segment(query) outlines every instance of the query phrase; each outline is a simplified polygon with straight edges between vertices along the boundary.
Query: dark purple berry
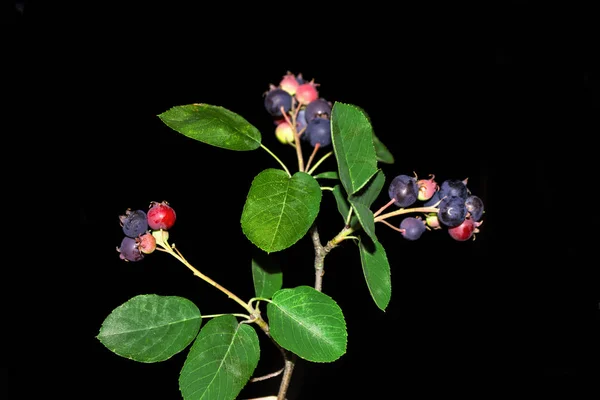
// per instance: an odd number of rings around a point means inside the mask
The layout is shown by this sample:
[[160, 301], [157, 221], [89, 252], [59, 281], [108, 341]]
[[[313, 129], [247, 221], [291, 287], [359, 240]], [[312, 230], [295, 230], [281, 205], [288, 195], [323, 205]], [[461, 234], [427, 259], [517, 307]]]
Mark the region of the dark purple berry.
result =
[[390, 199], [395, 199], [395, 205], [402, 208], [407, 207], [416, 202], [418, 195], [418, 186], [416, 178], [402, 174], [395, 177], [391, 182], [388, 188], [388, 192]]
[[[296, 120], [296, 128], [297, 132], [301, 132], [307, 125], [306, 114], [304, 109], [303, 109], [298, 112], [298, 114]], [[303, 134], [302, 133], [302, 138], [308, 137]]]
[[421, 219], [414, 217], [405, 217], [401, 222], [399, 227], [402, 235], [405, 239], [410, 240], [415, 240], [419, 239], [426, 229], [425, 221]]
[[426, 201], [423, 205], [426, 207], [434, 206], [440, 199], [440, 194], [439, 190], [438, 190], [434, 192], [430, 199]]
[[148, 229], [147, 214], [142, 210], [133, 210], [127, 209], [124, 215], [119, 216], [119, 218], [123, 231], [126, 236], [134, 238], [145, 233]]
[[450, 179], [444, 181], [440, 186], [439, 193], [440, 191], [440, 198], [447, 196], [456, 196], [466, 200], [469, 193], [465, 182], [457, 179]]
[[142, 260], [144, 258], [144, 254], [140, 250], [138, 246], [138, 242], [136, 239], [126, 236], [122, 240], [120, 247], [117, 247], [117, 251], [120, 253], [120, 257], [122, 260], [134, 262]]
[[479, 221], [483, 215], [484, 209], [484, 205], [482, 199], [475, 195], [469, 195], [465, 201], [465, 205], [470, 215], [470, 219], [475, 221]]
[[308, 122], [305, 134], [310, 143], [314, 148], [318, 143], [322, 147], [330, 145], [332, 141], [331, 134], [331, 127], [329, 119], [321, 118], [318, 117]]
[[279, 117], [283, 116], [281, 109], [282, 106], [286, 114], [292, 107], [292, 95], [286, 91], [280, 88], [275, 88], [268, 91], [265, 97], [264, 104], [266, 109], [269, 114], [275, 117]]
[[466, 218], [467, 210], [465, 203], [465, 200], [458, 196], [449, 196], [442, 199], [439, 205], [438, 212], [438, 218], [441, 223], [449, 227], [459, 226]]
[[329, 102], [322, 98], [318, 98], [307, 104], [305, 110], [305, 116], [307, 121], [309, 122], [315, 118], [319, 117], [329, 119], [332, 111], [332, 106]]

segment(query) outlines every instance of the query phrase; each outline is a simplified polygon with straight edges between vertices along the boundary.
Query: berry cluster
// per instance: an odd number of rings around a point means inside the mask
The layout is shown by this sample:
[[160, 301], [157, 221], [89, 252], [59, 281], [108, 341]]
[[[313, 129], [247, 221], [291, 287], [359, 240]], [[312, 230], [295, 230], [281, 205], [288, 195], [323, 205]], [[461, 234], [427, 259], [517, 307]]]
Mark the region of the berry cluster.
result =
[[427, 179], [420, 179], [416, 176], [401, 174], [393, 178], [388, 187], [390, 202], [377, 213], [392, 204], [404, 208], [414, 205], [418, 201], [422, 201], [425, 209], [425, 221], [420, 217], [405, 217], [400, 223], [399, 230], [404, 238], [408, 240], [417, 240], [428, 229], [441, 229], [446, 228], [450, 236], [457, 241], [465, 241], [474, 237], [475, 233], [478, 233], [484, 211], [484, 205], [481, 198], [471, 193], [467, 185], [468, 180], [450, 179], [444, 181], [439, 186], [432, 175]]
[[287, 71], [277, 86], [271, 84], [269, 89], [265, 94], [264, 105], [276, 125], [275, 132], [277, 139], [284, 144], [294, 144], [296, 131], [302, 139], [308, 142], [314, 147], [323, 147], [331, 144], [331, 133], [330, 118], [333, 104], [321, 97], [317, 88], [319, 85], [312, 80], [307, 82], [301, 74], [295, 75]]
[[156, 248], [156, 236], [165, 234], [174, 225], [176, 218], [176, 214], [174, 210], [166, 201], [158, 202], [152, 201], [147, 212], [141, 209], [135, 210], [127, 209], [125, 214], [119, 216], [119, 221], [125, 236], [117, 250], [120, 254], [120, 258], [124, 260], [133, 262], [142, 260], [146, 254], [152, 253]]

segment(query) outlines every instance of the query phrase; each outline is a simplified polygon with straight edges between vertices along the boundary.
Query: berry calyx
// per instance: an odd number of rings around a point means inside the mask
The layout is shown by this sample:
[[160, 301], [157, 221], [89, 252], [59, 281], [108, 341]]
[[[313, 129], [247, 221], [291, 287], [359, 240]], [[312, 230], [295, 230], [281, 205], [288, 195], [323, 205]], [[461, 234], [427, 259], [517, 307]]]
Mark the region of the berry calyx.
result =
[[152, 230], [160, 230], [158, 229], [166, 230], [170, 229], [174, 224], [176, 220], [176, 214], [173, 208], [172, 208], [167, 201], [157, 202], [154, 201], [150, 203], [150, 207], [147, 213], [148, 225]]
[[148, 229], [147, 214], [142, 210], [135, 210], [127, 209], [124, 215], [120, 215], [119, 218], [123, 231], [126, 236], [134, 238], [145, 233]]
[[395, 200], [394, 204], [401, 208], [409, 206], [416, 202], [418, 195], [418, 187], [416, 178], [401, 173], [392, 180], [388, 188], [388, 193], [391, 201], [393, 199]]

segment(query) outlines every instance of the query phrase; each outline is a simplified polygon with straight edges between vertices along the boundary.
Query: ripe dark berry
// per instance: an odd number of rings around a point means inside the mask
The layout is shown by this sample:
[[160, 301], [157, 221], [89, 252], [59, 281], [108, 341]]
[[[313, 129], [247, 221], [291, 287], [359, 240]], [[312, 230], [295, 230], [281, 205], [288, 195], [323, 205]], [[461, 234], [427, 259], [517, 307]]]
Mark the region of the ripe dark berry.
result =
[[395, 199], [395, 205], [402, 208], [407, 207], [416, 202], [418, 195], [418, 187], [416, 178], [402, 174], [395, 177], [391, 182], [388, 188], [388, 192], [390, 199]]
[[170, 229], [174, 225], [176, 218], [176, 214], [173, 208], [165, 201], [160, 203], [156, 202], [151, 202], [149, 211], [147, 212], [148, 226], [153, 230], [157, 230], [161, 229], [166, 230]]
[[484, 205], [482, 199], [475, 195], [469, 195], [465, 201], [465, 205], [469, 214], [469, 218], [475, 221], [479, 221], [483, 215], [484, 209]]
[[284, 115], [281, 110], [281, 106], [286, 114], [291, 108], [292, 106], [292, 95], [286, 91], [280, 88], [273, 88], [267, 92], [264, 102], [264, 106], [269, 114], [275, 117], [280, 117]]
[[481, 224], [481, 222], [474, 221], [468, 217], [460, 224], [454, 227], [448, 228], [448, 232], [450, 236], [454, 239], [458, 241], [465, 241], [473, 237], [474, 234], [479, 232], [478, 228]]
[[327, 146], [331, 144], [332, 140], [331, 135], [331, 127], [329, 119], [321, 118], [316, 118], [308, 122], [305, 133], [306, 137], [310, 142], [310, 144], [314, 147], [319, 143], [321, 147]]
[[461, 198], [465, 201], [469, 193], [465, 182], [457, 179], [450, 179], [444, 181], [440, 186], [440, 198], [443, 198], [445, 196], [456, 196]]
[[119, 218], [123, 231], [126, 236], [134, 238], [145, 233], [148, 229], [147, 214], [142, 210], [135, 210], [127, 209], [124, 215], [120, 215]]
[[318, 117], [325, 118], [329, 119], [331, 114], [332, 109], [332, 105], [326, 100], [322, 98], [318, 98], [306, 105], [305, 112], [305, 119], [309, 122], [313, 119]]
[[467, 208], [466, 210], [465, 200], [458, 196], [449, 196], [442, 199], [439, 205], [438, 210], [438, 218], [440, 222], [448, 227], [452, 227], [460, 225], [465, 219], [467, 214]]
[[[297, 132], [301, 132], [307, 125], [306, 114], [304, 109], [303, 109], [298, 112], [298, 114], [296, 120], [296, 128]], [[303, 133], [302, 138], [306, 137]]]
[[125, 236], [122, 240], [121, 245], [116, 249], [120, 254], [120, 259], [127, 261], [130, 261], [134, 262], [142, 260], [144, 258], [144, 254], [139, 249], [137, 240], [131, 237]]
[[414, 217], [405, 217], [401, 222], [399, 227], [402, 235], [405, 239], [410, 240], [415, 240], [419, 239], [426, 229], [425, 223], [422, 219]]

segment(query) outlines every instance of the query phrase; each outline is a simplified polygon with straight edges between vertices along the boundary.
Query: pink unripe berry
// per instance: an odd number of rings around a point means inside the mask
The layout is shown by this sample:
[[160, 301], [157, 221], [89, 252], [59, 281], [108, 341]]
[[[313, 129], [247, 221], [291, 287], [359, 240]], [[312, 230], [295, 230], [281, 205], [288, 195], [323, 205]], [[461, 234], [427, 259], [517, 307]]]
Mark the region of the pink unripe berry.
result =
[[316, 88], [317, 84], [312, 81], [300, 85], [297, 87], [295, 95], [296, 99], [300, 105], [307, 105], [319, 97], [319, 94]]
[[434, 179], [435, 175], [431, 174], [429, 179], [421, 179], [417, 181], [418, 189], [418, 200], [425, 201], [430, 199], [433, 195], [439, 188], [438, 184]]
[[294, 95], [299, 85], [298, 81], [295, 76], [295, 75], [290, 72], [287, 73], [287, 74], [283, 76], [282, 80], [280, 82], [279, 87], [287, 92], [291, 95]]
[[436, 213], [429, 213], [426, 217], [425, 221], [427, 225], [428, 226], [433, 229], [441, 229], [440, 223]]
[[276, 126], [275, 133], [277, 138], [281, 143], [285, 144], [289, 144], [294, 142], [294, 133], [292, 128], [290, 124], [286, 121], [285, 121]]
[[174, 225], [176, 218], [176, 214], [173, 208], [165, 201], [163, 201], [160, 203], [154, 201], [151, 202], [149, 211], [147, 212], [148, 226], [153, 230], [157, 230], [161, 229], [166, 230], [170, 229]]
[[148, 232], [138, 237], [140, 238], [136, 238], [138, 245], [139, 250], [143, 253], [148, 254], [152, 253], [156, 248], [156, 240], [152, 233]]

